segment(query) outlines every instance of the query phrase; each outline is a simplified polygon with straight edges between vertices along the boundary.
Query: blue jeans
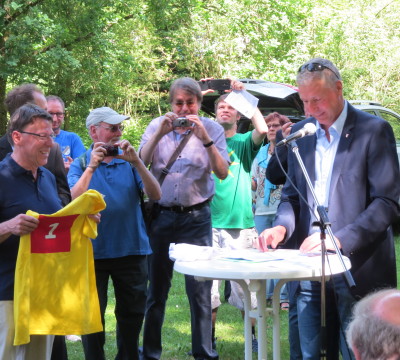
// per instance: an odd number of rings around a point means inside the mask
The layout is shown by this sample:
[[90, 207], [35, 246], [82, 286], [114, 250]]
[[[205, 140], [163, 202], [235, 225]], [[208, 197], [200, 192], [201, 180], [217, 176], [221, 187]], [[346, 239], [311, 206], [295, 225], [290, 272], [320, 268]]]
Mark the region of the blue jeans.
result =
[[[102, 323], [105, 324], [104, 317], [107, 304], [108, 283], [110, 276], [113, 282], [115, 295], [115, 314], [117, 322], [117, 342], [118, 352], [116, 358], [118, 360], [134, 360], [139, 359], [138, 348], [139, 337], [143, 322], [147, 292], [147, 281], [148, 269], [147, 256], [143, 255], [133, 255], [120, 258], [106, 259], [95, 260], [96, 283], [99, 299]], [[104, 353], [105, 335], [105, 331], [82, 336], [82, 342], [86, 360], [103, 360], [106, 358]]]
[[298, 281], [291, 281], [286, 284], [287, 286], [289, 298], [289, 333], [290, 355], [290, 360], [302, 360], [302, 355], [301, 350], [299, 333], [298, 324], [297, 301], [298, 296], [299, 292]]
[[264, 230], [273, 226], [273, 222], [275, 218], [275, 214], [271, 214], [269, 215], [255, 215], [254, 218], [255, 227], [259, 235], [263, 230]]
[[[160, 359], [162, 351], [161, 333], [165, 314], [166, 303], [173, 275], [173, 262], [169, 258], [169, 243], [185, 243], [204, 246], [212, 246], [212, 235], [210, 206], [206, 205], [202, 208], [185, 213], [178, 213], [167, 210], [161, 210], [151, 224], [150, 241], [153, 252], [149, 259], [149, 274], [150, 282], [146, 308], [145, 323], [143, 335], [143, 359]], [[192, 347], [192, 354], [197, 359], [218, 359], [218, 354], [212, 349], [211, 318], [212, 311], [211, 306], [211, 291], [212, 281], [196, 281], [193, 276], [185, 276], [186, 293], [189, 301], [191, 317]]]
[[[339, 359], [339, 347], [344, 360], [354, 360], [354, 356], [346, 343], [345, 334], [348, 325], [351, 320], [352, 308], [356, 301], [345, 282], [343, 275], [335, 275], [326, 284], [326, 354], [328, 360], [334, 360]], [[299, 332], [301, 348], [304, 360], [315, 360], [320, 359], [321, 341], [321, 286], [320, 282], [312, 281], [300, 281], [300, 290], [297, 301], [298, 319]]]
[[[263, 230], [273, 227], [273, 222], [275, 218], [275, 214], [271, 214], [269, 215], [255, 215], [254, 217], [255, 227], [259, 235]], [[271, 299], [275, 287], [279, 279], [272, 279], [267, 281], [267, 299]], [[288, 295], [287, 288], [286, 284], [281, 288], [280, 297], [280, 302], [288, 302]]]
[[[267, 295], [267, 299], [272, 299], [274, 289], [279, 280], [280, 279], [270, 279], [272, 280], [267, 280], [267, 289], [266, 287]], [[286, 302], [290, 301], [289, 300], [287, 289], [287, 284], [286, 284], [282, 286], [280, 293], [280, 301], [281, 303]]]

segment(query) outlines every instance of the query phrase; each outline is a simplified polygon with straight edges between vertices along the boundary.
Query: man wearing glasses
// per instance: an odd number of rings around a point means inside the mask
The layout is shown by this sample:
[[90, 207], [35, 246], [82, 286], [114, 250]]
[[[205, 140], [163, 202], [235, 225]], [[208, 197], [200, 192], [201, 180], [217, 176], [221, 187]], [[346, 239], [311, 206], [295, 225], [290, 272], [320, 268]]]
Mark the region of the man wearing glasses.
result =
[[53, 118], [53, 129], [55, 136], [55, 140], [60, 146], [64, 162], [66, 172], [68, 172], [71, 162], [76, 158], [86, 151], [81, 139], [78, 135], [72, 132], [63, 130], [61, 128], [64, 122], [65, 114], [65, 105], [63, 100], [57, 96], [51, 95], [46, 97], [47, 101], [47, 110]]
[[30, 233], [37, 228], [39, 220], [25, 214], [28, 209], [44, 214], [52, 214], [63, 207], [57, 193], [56, 182], [53, 175], [43, 167], [47, 162], [53, 143], [52, 119], [48, 113], [36, 105], [28, 104], [19, 108], [13, 115], [9, 123], [7, 133], [13, 146], [13, 152], [7, 155], [0, 163], [0, 294], [0, 359], [14, 359], [29, 360], [39, 359], [50, 360], [54, 336], [32, 335], [28, 345], [13, 346], [14, 334], [13, 304], [14, 294], [14, 279], [20, 236]]
[[[400, 192], [399, 171], [395, 140], [392, 128], [386, 121], [352, 107], [343, 97], [343, 83], [338, 69], [328, 60], [316, 57], [301, 66], [297, 75], [298, 90], [306, 111], [311, 117], [293, 126], [293, 133], [309, 122], [316, 124], [316, 134], [297, 141], [298, 149], [315, 189], [318, 201], [327, 211], [335, 241], [341, 252], [351, 260], [351, 272], [356, 285], [355, 289], [350, 290], [342, 274], [333, 276], [327, 283], [326, 297], [327, 359], [338, 359], [340, 348], [343, 359], [355, 359], [346, 343], [344, 333], [350, 321], [352, 308], [357, 299], [378, 288], [396, 287], [396, 270], [394, 246], [391, 225], [399, 215], [398, 201]], [[285, 244], [306, 253], [321, 252], [320, 230], [313, 226], [315, 207], [311, 201], [308, 205], [301, 199], [292, 185], [286, 181], [273, 229], [264, 230], [257, 243], [259, 249], [266, 251], [268, 245], [274, 248], [279, 244]], [[320, 301], [320, 282], [301, 281], [298, 289], [297, 308], [300, 344], [303, 359], [319, 359], [321, 346]], [[294, 154], [289, 150], [288, 159], [288, 175], [306, 200], [312, 198]], [[333, 244], [329, 236], [326, 240], [326, 249], [335, 251]]]
[[[91, 111], [86, 120], [86, 126], [93, 141], [91, 148], [71, 164], [68, 175], [68, 179], [73, 199], [89, 189], [95, 189], [105, 196], [106, 209], [101, 212], [101, 221], [98, 227], [98, 237], [92, 240], [94, 253], [96, 282], [103, 325], [107, 301], [108, 283], [110, 276], [113, 282], [116, 304], [115, 314], [117, 322], [117, 333], [118, 359], [138, 359], [138, 341], [143, 321], [147, 291], [148, 269], [147, 257], [151, 251], [140, 205], [140, 193], [143, 188], [150, 200], [158, 200], [161, 196], [161, 191], [158, 183], [139, 158], [133, 146], [126, 140], [121, 139], [123, 128], [122, 122], [130, 117], [118, 113], [109, 107], [101, 107]], [[83, 336], [82, 340], [86, 360], [104, 360], [105, 331]]]
[[[209, 202], [214, 194], [215, 189], [212, 171], [220, 179], [227, 178], [229, 158], [226, 149], [226, 143], [223, 128], [217, 123], [207, 118], [198, 116], [202, 99], [202, 93], [199, 84], [191, 78], [181, 78], [174, 81], [170, 88], [169, 98], [172, 111], [151, 121], [142, 138], [140, 154], [146, 165], [151, 164], [151, 170], [158, 180], [175, 150], [186, 136], [191, 136], [168, 172], [162, 184], [162, 197], [158, 204], [158, 212], [151, 225], [150, 238], [153, 253], [150, 259], [150, 277], [149, 294], [147, 300], [143, 342], [143, 359], [160, 359], [162, 350], [161, 334], [167, 298], [173, 275], [173, 264], [168, 255], [170, 243], [185, 243], [202, 246], [212, 246], [212, 233], [210, 207]], [[186, 291], [191, 308], [192, 354], [195, 359], [217, 359], [218, 355], [211, 345], [211, 281], [199, 282], [192, 276], [185, 275]], [[187, 124], [179, 126], [187, 120]]]
[[[45, 110], [47, 109], [47, 101], [41, 89], [34, 84], [24, 84], [14, 88], [9, 92], [7, 94], [5, 101], [6, 108], [11, 117], [16, 110], [23, 105], [30, 103], [35, 104]], [[70, 192], [67, 181], [60, 149], [59, 144], [53, 143], [48, 160], [44, 167], [51, 171], [55, 175], [57, 186], [59, 196], [64, 206], [68, 204], [71, 200]], [[12, 147], [6, 134], [0, 138], [0, 161], [9, 153], [12, 152]]]

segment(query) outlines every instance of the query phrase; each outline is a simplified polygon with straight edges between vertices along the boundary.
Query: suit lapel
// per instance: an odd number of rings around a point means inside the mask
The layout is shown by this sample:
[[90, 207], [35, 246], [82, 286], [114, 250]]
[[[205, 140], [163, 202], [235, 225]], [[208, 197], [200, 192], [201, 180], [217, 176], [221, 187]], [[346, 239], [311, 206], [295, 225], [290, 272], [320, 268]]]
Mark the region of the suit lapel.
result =
[[345, 159], [348, 153], [349, 147], [353, 139], [353, 135], [356, 117], [356, 115], [352, 108], [350, 104], [348, 104], [348, 112], [346, 120], [343, 128], [335, 158], [333, 166], [330, 186], [329, 197], [329, 204], [331, 204], [332, 197], [334, 196], [335, 191], [339, 176], [345, 163]]
[[[314, 186], [315, 180], [315, 158], [316, 136], [314, 135], [312, 136], [308, 136], [300, 140], [303, 142], [300, 153], [301, 156], [308, 174], [312, 185]], [[311, 192], [306, 182], [303, 174], [299, 174], [302, 178], [302, 183], [306, 187], [308, 204], [314, 205], [314, 200]], [[316, 123], [314, 118], [311, 122]]]

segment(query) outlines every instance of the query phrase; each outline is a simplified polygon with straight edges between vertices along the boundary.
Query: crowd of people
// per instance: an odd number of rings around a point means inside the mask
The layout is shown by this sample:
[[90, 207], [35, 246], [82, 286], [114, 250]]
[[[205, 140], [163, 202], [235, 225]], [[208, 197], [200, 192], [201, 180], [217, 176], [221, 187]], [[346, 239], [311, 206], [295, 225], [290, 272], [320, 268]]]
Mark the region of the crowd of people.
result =
[[[253, 130], [243, 134], [236, 132], [241, 113], [227, 101], [228, 94], [220, 95], [215, 104], [215, 121], [199, 115], [203, 94], [198, 82], [190, 78], [179, 78], [172, 83], [169, 93], [170, 112], [149, 122], [137, 150], [123, 137], [124, 121], [130, 118], [108, 107], [95, 108], [86, 117], [86, 127], [93, 144], [86, 150], [78, 135], [62, 129], [65, 115], [65, 102], [56, 95], [45, 96], [35, 84], [24, 84], [10, 91], [5, 101], [10, 117], [6, 134], [0, 140], [0, 360], [68, 359], [65, 338], [74, 329], [66, 327], [63, 333], [48, 333], [32, 330], [29, 343], [15, 345], [14, 300], [19, 295], [15, 282], [20, 237], [36, 233], [42, 219], [25, 214], [29, 210], [42, 214], [53, 214], [93, 189], [103, 195], [106, 208], [99, 213], [89, 215], [97, 235], [91, 239], [93, 251], [86, 255], [95, 277], [98, 314], [103, 332], [81, 332], [85, 359], [105, 360], [105, 313], [107, 305], [109, 278], [113, 283], [115, 303], [117, 359], [161, 359], [163, 345], [162, 332], [167, 300], [173, 277], [173, 262], [169, 257], [170, 243], [237, 249], [258, 248], [261, 252], [279, 247], [307, 252], [321, 252], [321, 229], [313, 225], [318, 211], [293, 153], [286, 147], [275, 147], [278, 141], [310, 123], [316, 124], [316, 134], [297, 141], [298, 149], [315, 189], [318, 202], [328, 214], [334, 236], [325, 240], [328, 251], [339, 251], [350, 259], [356, 287], [351, 289], [341, 274], [333, 276], [326, 283], [326, 338], [321, 339], [321, 284], [316, 281], [289, 282], [281, 291], [281, 310], [288, 310], [290, 359], [319, 359], [323, 345], [329, 359], [357, 359], [399, 359], [399, 352], [384, 341], [372, 343], [369, 338], [381, 330], [394, 341], [399, 340], [399, 296], [397, 286], [394, 244], [391, 225], [399, 216], [399, 167], [393, 130], [386, 121], [353, 108], [343, 97], [343, 82], [338, 68], [328, 59], [315, 58], [302, 65], [297, 72], [297, 85], [307, 118], [293, 125], [285, 115], [274, 112], [264, 117], [256, 107], [251, 120]], [[197, 281], [193, 276], [185, 275], [185, 288], [190, 307], [191, 329], [191, 356], [198, 360], [219, 358], [217, 350], [217, 311], [221, 304], [219, 281]], [[243, 312], [243, 291], [237, 283], [231, 281], [229, 303]], [[145, 193], [151, 207], [151, 222], [145, 223], [143, 197]], [[268, 281], [266, 298], [271, 299], [277, 279]], [[231, 89], [245, 92], [243, 83], [231, 81]], [[252, 321], [253, 351], [257, 351], [256, 326]], [[57, 236], [57, 224], [53, 224], [45, 239]], [[251, 295], [251, 307], [256, 308], [255, 294]], [[77, 292], [72, 282], [65, 285]], [[139, 348], [141, 331], [144, 345]], [[368, 295], [384, 288], [392, 289]]]

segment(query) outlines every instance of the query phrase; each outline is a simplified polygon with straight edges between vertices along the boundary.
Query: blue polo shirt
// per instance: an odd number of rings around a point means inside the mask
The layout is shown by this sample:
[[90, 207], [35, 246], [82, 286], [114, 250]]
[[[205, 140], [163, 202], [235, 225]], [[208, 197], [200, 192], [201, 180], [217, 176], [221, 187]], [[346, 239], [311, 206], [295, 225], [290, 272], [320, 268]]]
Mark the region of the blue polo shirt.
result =
[[[102, 194], [106, 203], [106, 209], [101, 212], [101, 220], [98, 226], [98, 237], [92, 240], [95, 259], [105, 259], [122, 257], [132, 255], [147, 255], [151, 253], [151, 250], [141, 210], [140, 203], [139, 189], [143, 187], [142, 181], [135, 168], [132, 167], [130, 163], [124, 160], [113, 158], [109, 164], [102, 162], [94, 172], [88, 188], [96, 190]], [[68, 174], [68, 182], [71, 189], [74, 186], [81, 176], [84, 170], [81, 166], [79, 157], [71, 165]], [[91, 148], [86, 153], [86, 164], [90, 163]]]
[[[51, 172], [42, 167], [38, 167], [37, 178], [35, 182], [31, 172], [23, 168], [16, 163], [9, 154], [0, 163], [0, 223], [11, 219], [20, 214], [24, 213], [28, 210], [32, 210], [42, 214], [51, 214], [62, 208], [61, 202], [58, 196], [55, 178]], [[14, 292], [14, 279], [16, 263], [19, 245], [19, 236], [12, 235], [0, 244], [0, 301], [9, 300], [13, 300]]]

